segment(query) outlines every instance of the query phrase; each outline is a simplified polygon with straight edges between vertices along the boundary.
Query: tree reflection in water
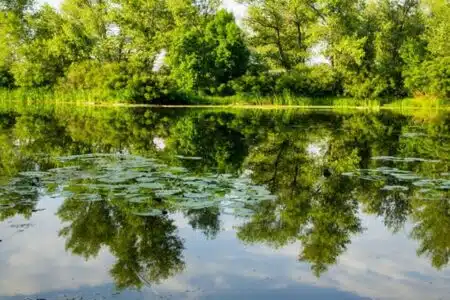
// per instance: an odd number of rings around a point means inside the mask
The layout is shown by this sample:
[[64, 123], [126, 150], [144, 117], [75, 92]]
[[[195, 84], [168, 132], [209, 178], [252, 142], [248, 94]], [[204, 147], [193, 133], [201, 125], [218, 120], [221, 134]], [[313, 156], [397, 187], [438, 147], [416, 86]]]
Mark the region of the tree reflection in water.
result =
[[[35, 210], [41, 194], [52, 194], [65, 185], [70, 190], [57, 214], [64, 226], [58, 233], [66, 239], [67, 250], [86, 259], [94, 259], [105, 246], [117, 259], [110, 272], [119, 288], [136, 287], [159, 282], [183, 271], [185, 264], [183, 256], [184, 244], [179, 235], [173, 216], [180, 211], [192, 228], [203, 233], [207, 239], [213, 239], [220, 233], [223, 209], [220, 204], [201, 207], [181, 207], [172, 204], [179, 196], [176, 191], [167, 199], [159, 199], [156, 193], [145, 190], [146, 200], [134, 204], [107, 188], [95, 190], [95, 201], [82, 201], [90, 191], [81, 187], [78, 181], [50, 181], [40, 176], [40, 172], [67, 166], [59, 157], [94, 153], [121, 153], [156, 158], [174, 170], [182, 166], [192, 180], [208, 182], [212, 175], [226, 173], [237, 181], [241, 173], [248, 173], [255, 184], [266, 186], [276, 198], [270, 200], [244, 203], [238, 215], [245, 221], [236, 228], [238, 238], [247, 244], [264, 244], [277, 248], [296, 242], [300, 244], [298, 259], [310, 264], [314, 275], [321, 276], [344, 253], [354, 237], [364, 232], [361, 222], [361, 212], [381, 216], [389, 230], [397, 232], [408, 223], [413, 225], [409, 236], [419, 242], [417, 255], [429, 257], [432, 265], [440, 270], [449, 264], [450, 252], [450, 207], [448, 191], [450, 187], [449, 164], [450, 140], [448, 136], [449, 116], [444, 114], [429, 118], [391, 113], [344, 113], [244, 110], [240, 111], [116, 109], [100, 109], [40, 107], [23, 107], [16, 110], [2, 108], [0, 114], [0, 222], [19, 214], [29, 219]], [[231, 196], [226, 190], [211, 192], [217, 200]], [[137, 208], [161, 212], [144, 216], [134, 214]], [[152, 143], [155, 138], [164, 143], [164, 148]], [[81, 164], [88, 171], [92, 166]], [[204, 191], [211, 191], [205, 182]], [[245, 195], [238, 188], [237, 195]]]

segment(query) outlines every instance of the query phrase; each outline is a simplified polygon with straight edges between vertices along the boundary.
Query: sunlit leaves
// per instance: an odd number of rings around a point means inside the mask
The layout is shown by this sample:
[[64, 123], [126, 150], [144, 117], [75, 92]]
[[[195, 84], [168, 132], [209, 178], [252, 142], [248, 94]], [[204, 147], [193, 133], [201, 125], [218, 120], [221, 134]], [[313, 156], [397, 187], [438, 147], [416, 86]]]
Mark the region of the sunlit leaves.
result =
[[206, 19], [205, 28], [200, 28], [196, 26], [185, 28], [179, 28], [174, 32], [174, 36], [169, 50], [167, 62], [172, 71], [172, 75], [177, 81], [181, 89], [187, 91], [205, 91], [209, 93], [215, 93], [221, 89], [227, 82], [244, 74], [246, 70], [249, 57], [249, 52], [243, 38], [243, 34], [240, 28], [236, 24], [232, 14], [221, 9], [217, 14]]

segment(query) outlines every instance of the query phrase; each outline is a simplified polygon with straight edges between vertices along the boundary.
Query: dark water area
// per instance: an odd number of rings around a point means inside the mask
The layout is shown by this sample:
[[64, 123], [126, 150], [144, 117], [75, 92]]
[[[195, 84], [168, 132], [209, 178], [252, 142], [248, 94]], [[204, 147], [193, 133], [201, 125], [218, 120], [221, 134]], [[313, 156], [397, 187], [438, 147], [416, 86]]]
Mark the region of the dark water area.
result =
[[361, 299], [450, 299], [449, 271], [450, 245], [450, 133], [450, 115], [445, 113], [346, 112], [279, 110], [256, 110], [171, 109], [46, 106], [12, 108], [0, 106], [0, 299]]

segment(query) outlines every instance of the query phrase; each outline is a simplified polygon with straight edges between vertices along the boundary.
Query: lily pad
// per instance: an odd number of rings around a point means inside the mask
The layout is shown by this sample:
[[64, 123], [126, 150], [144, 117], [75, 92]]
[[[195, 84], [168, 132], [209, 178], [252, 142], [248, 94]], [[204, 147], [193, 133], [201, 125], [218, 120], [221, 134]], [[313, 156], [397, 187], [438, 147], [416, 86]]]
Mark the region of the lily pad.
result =
[[91, 202], [96, 202], [103, 201], [103, 200], [99, 195], [91, 194], [82, 194], [78, 196], [78, 199], [82, 201]]
[[158, 191], [154, 194], [158, 197], [166, 197], [176, 195], [178, 195], [182, 193], [182, 190], [180, 189], [176, 189], [174, 190], [166, 190]]
[[204, 199], [210, 197], [211, 195], [207, 193], [185, 193], [183, 196], [186, 198], [200, 199]]
[[351, 177], [355, 176], [355, 173], [351, 172], [348, 172], [340, 174], [343, 175], [341, 176]]
[[158, 180], [159, 179], [155, 177], [151, 177], [147, 175], [148, 176], [139, 177], [135, 179], [138, 182], [143, 183], [154, 182]]
[[141, 188], [146, 189], [157, 190], [164, 189], [164, 185], [160, 183], [156, 182], [146, 182], [142, 183], [138, 183], [137, 185]]
[[387, 185], [383, 187], [382, 186], [381, 190], [388, 191], [408, 191], [409, 189], [409, 188], [405, 186], [393, 185]]
[[184, 173], [188, 171], [186, 168], [182, 167], [172, 167], [168, 169], [169, 172], [180, 173]]
[[33, 171], [28, 171], [26, 172], [20, 172], [19, 175], [26, 177], [44, 177], [50, 175], [50, 173], [49, 172]]
[[144, 217], [150, 217], [163, 216], [164, 214], [162, 210], [156, 209], [152, 209], [152, 210], [144, 212], [133, 212], [134, 215]]
[[430, 162], [437, 163], [441, 161], [439, 160], [429, 159], [413, 157], [406, 157], [406, 158], [390, 156], [375, 156], [377, 157], [372, 157], [372, 160], [384, 161], [403, 162]]
[[390, 175], [392, 176], [399, 180], [404, 181], [409, 181], [421, 179], [421, 177], [411, 173], [412, 174], [398, 173], [394, 173]]
[[413, 185], [419, 187], [427, 187], [434, 186], [434, 181], [432, 180], [422, 180], [414, 182], [413, 181]]
[[126, 200], [131, 203], [143, 203], [148, 200], [148, 197], [141, 196], [137, 195], [139, 196], [126, 197]]
[[201, 160], [204, 158], [200, 157], [194, 157], [179, 155], [174, 156], [179, 159], [186, 160]]
[[217, 204], [216, 202], [212, 201], [186, 201], [179, 204], [180, 209], [181, 208], [188, 209], [202, 209], [216, 206]]

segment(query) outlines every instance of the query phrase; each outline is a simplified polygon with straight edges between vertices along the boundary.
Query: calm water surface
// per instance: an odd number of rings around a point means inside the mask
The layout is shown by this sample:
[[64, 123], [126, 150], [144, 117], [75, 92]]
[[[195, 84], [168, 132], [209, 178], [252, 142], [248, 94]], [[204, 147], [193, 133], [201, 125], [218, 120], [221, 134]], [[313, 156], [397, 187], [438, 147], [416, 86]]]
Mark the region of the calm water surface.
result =
[[0, 299], [350, 299], [450, 299], [450, 203], [449, 199], [450, 115], [433, 113], [353, 112], [235, 110], [91, 108], [52, 106], [11, 108], [3, 104], [0, 111]]

